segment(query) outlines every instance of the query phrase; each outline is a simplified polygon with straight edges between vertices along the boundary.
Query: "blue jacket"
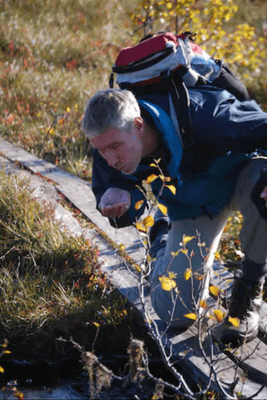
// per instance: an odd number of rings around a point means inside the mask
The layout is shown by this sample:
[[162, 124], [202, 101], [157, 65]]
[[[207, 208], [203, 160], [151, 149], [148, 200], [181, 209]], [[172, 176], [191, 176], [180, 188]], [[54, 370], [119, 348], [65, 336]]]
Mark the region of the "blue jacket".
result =
[[[189, 90], [190, 102], [190, 111], [194, 134], [195, 145], [191, 147], [183, 147], [169, 114], [169, 103], [164, 95], [156, 96], [148, 95], [139, 100], [140, 109], [152, 118], [156, 128], [161, 134], [165, 149], [165, 155], [161, 158], [160, 166], [165, 176], [173, 179], [167, 184], [176, 186], [176, 194], [165, 187], [160, 197], [159, 202], [167, 206], [170, 219], [175, 220], [186, 218], [195, 218], [206, 213], [211, 217], [220, 213], [229, 201], [234, 190], [238, 174], [257, 150], [267, 150], [267, 114], [262, 111], [255, 101], [248, 101], [240, 102], [233, 96], [226, 91], [210, 86], [204, 86]], [[131, 207], [124, 216], [116, 220], [117, 227], [123, 227], [131, 224], [144, 212], [145, 202], [140, 210], [135, 210], [134, 204], [139, 200], [144, 199], [144, 195], [136, 186], [142, 186], [142, 181], [152, 174], [157, 174], [158, 170], [145, 160], [141, 162], [135, 173], [131, 175], [125, 175], [113, 168], [109, 167], [105, 160], [94, 150], [93, 178], [92, 187], [98, 204], [102, 196], [109, 187], [117, 187], [130, 191], [132, 198]], [[153, 194], [157, 197], [162, 186], [162, 180], [158, 178], [151, 183]], [[109, 222], [114, 226], [114, 220]]]

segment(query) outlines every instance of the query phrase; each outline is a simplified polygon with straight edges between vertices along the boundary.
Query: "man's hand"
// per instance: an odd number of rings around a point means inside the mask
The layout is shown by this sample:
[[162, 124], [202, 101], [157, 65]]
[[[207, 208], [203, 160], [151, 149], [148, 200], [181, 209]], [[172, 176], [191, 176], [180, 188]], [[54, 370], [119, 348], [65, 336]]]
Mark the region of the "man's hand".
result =
[[113, 218], [118, 218], [122, 216], [129, 208], [131, 203], [131, 195], [128, 191], [118, 188], [109, 188], [104, 194], [101, 198], [99, 205], [99, 208], [103, 216]]
[[267, 186], [265, 186], [261, 194], [260, 193], [260, 197], [264, 199], [265, 201], [265, 205], [267, 209]]

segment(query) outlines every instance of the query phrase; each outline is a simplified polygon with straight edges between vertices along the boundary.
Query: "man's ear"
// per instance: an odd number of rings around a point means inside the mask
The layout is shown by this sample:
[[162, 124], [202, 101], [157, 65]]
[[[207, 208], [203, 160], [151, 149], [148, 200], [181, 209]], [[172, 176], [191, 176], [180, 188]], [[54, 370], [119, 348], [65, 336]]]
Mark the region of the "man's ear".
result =
[[134, 127], [139, 131], [144, 128], [144, 121], [142, 117], [140, 116], [139, 116], [135, 118], [134, 121]]

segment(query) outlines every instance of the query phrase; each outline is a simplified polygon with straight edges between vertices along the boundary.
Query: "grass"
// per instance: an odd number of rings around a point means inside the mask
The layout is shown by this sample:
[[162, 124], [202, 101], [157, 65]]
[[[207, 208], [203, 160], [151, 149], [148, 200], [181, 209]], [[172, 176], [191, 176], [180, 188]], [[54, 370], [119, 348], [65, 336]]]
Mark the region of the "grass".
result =
[[[90, 178], [90, 150], [80, 128], [81, 119], [87, 98], [99, 88], [108, 86], [110, 68], [125, 35], [120, 32], [119, 27], [113, 28], [110, 12], [110, 4], [103, 1], [100, 8], [93, 2], [51, 0], [44, 3], [37, 1], [12, 1], [0, 3], [0, 67], [1, 73], [0, 128], [2, 136], [16, 144], [85, 178]], [[127, 1], [124, 6], [120, 5], [112, 15], [116, 16], [128, 6]], [[110, 43], [110, 32], [112, 39]]]
[[[22, 1], [14, 0], [0, 2], [0, 118], [0, 130], [3, 137], [17, 145], [85, 179], [91, 180], [91, 170], [90, 147], [81, 130], [81, 121], [87, 99], [100, 88], [107, 88], [111, 69], [120, 48], [135, 42], [142, 36], [142, 28], [134, 34], [137, 27], [133, 25], [130, 15], [137, 3], [118, 1], [92, 1], [72, 0], [68, 2], [63, 0], [33, 1]], [[264, 74], [257, 73], [257, 78], [251, 83], [251, 91], [265, 107], [267, 89]], [[250, 16], [250, 22], [257, 22], [260, 16], [260, 10], [257, 15], [255, 6]], [[244, 18], [244, 7], [240, 7], [240, 11], [237, 17], [238, 22]], [[246, 10], [250, 7], [246, 0]], [[242, 70], [242, 61], [239, 68]]]
[[2, 338], [16, 335], [22, 331], [25, 338], [29, 335], [38, 337], [56, 332], [62, 332], [69, 337], [75, 326], [86, 330], [91, 329], [91, 334], [96, 331], [96, 327], [110, 325], [116, 326], [127, 314], [124, 308], [124, 303], [113, 290], [100, 270], [100, 266], [98, 262], [98, 249], [86, 239], [82, 237], [72, 236], [56, 221], [52, 204], [41, 203], [32, 197], [28, 180], [1, 172], [0, 203], [0, 260], [1, 264], [0, 285], [0, 308], [1, 334]]
[[[90, 180], [91, 176], [90, 146], [80, 129], [81, 121], [86, 101], [99, 87], [107, 87], [111, 66], [120, 45], [125, 45], [127, 36], [121, 29], [120, 14], [125, 16], [132, 7], [131, 2], [79, 1], [50, 0], [46, 1], [11, 1], [0, 1], [0, 130], [2, 137], [34, 154], [59, 166], [83, 178]], [[74, 238], [62, 231], [54, 219], [54, 210], [49, 207], [43, 207], [31, 198], [27, 183], [1, 174], [0, 229], [0, 261], [1, 265], [0, 284], [0, 318], [1, 322], [0, 337], [9, 339], [18, 345], [11, 350], [18, 356], [24, 350], [24, 356], [31, 358], [35, 356], [34, 348], [44, 347], [44, 352], [54, 354], [60, 346], [54, 341], [58, 337], [73, 337], [90, 349], [97, 335], [99, 343], [102, 333], [107, 340], [106, 328], [111, 332], [125, 318], [125, 303], [110, 286], [99, 269], [97, 248], [83, 238]], [[124, 339], [116, 331], [116, 337], [122, 344], [129, 334], [129, 328], [121, 328], [121, 332], [127, 331]], [[118, 18], [115, 28], [113, 21]]]

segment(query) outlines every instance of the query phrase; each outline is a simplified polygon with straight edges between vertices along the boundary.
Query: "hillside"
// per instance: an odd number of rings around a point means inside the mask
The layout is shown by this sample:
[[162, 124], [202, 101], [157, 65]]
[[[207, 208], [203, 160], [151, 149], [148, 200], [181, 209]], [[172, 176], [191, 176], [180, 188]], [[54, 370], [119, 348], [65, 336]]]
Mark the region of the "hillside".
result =
[[[82, 177], [90, 179], [90, 152], [88, 144], [81, 131], [80, 124], [87, 98], [100, 88], [108, 87], [110, 71], [119, 49], [135, 42], [141, 38], [144, 32], [142, 24], [133, 22], [130, 14], [135, 12], [138, 2], [123, 1], [49, 0], [21, 1], [17, 0], [9, 1], [1, 0], [0, 5], [1, 26], [0, 31], [0, 85], [1, 89], [0, 108], [0, 130], [3, 137], [43, 158], [56, 164]], [[266, 1], [238, 1], [240, 9], [236, 16], [238, 24], [246, 18], [257, 26], [258, 31], [261, 35], [262, 15], [266, 15]], [[248, 80], [251, 92], [263, 105], [266, 100], [266, 80], [262, 78], [263, 74], [260, 70], [251, 72], [258, 77]], [[158, 22], [153, 24], [153, 28], [166, 28], [166, 22]], [[231, 19], [226, 25], [228, 30], [235, 25], [235, 19]], [[244, 61], [240, 56], [240, 72]], [[238, 62], [233, 70], [239, 70]]]

